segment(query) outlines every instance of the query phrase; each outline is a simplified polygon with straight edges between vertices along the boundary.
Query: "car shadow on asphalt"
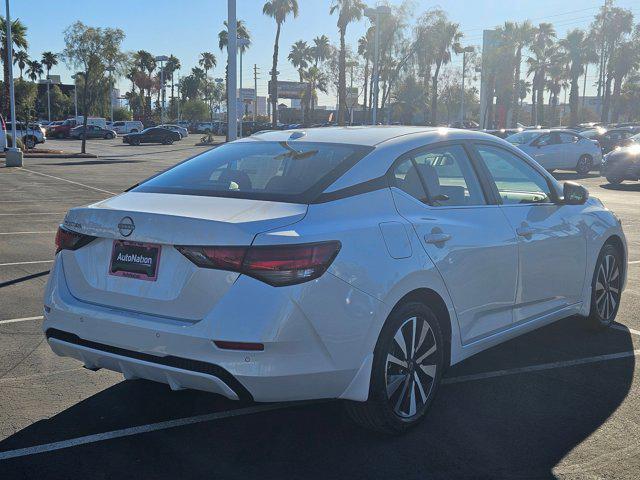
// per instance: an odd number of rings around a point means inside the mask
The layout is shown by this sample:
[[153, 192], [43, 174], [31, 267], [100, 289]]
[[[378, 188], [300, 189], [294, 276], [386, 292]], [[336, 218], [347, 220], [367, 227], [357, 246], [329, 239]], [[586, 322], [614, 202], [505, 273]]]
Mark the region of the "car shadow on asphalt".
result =
[[[90, 444], [0, 462], [0, 478], [31, 478], [36, 471], [40, 478], [258, 478], [300, 478], [311, 479], [346, 478], [492, 478], [501, 477], [553, 478], [553, 468], [573, 449], [593, 434], [616, 410], [628, 395], [636, 363], [633, 356], [613, 361], [444, 385], [424, 422], [400, 437], [388, 437], [360, 429], [345, 418], [340, 402], [317, 403], [169, 429]], [[78, 403], [51, 418], [38, 421], [1, 442], [0, 452], [143, 424], [237, 408], [245, 406], [211, 394], [189, 391], [171, 392], [168, 387], [144, 381], [123, 381]], [[448, 377], [514, 367], [634, 350], [629, 333], [611, 329], [598, 335], [584, 330], [582, 319], [571, 318], [541, 329], [477, 355], [450, 370]]]
[[553, 173], [554, 178], [559, 181], [571, 181], [582, 180], [592, 178], [597, 178], [601, 175], [597, 173], [590, 173], [585, 175], [579, 174], [575, 172], [559, 172], [557, 171]]
[[143, 160], [117, 160], [108, 159], [104, 160], [90, 160], [84, 161], [64, 162], [48, 163], [45, 165], [62, 166], [74, 166], [79, 165], [83, 166], [90, 165], [96, 165], [119, 164], [142, 163], [145, 161]]
[[609, 183], [600, 185], [600, 187], [608, 190], [623, 191], [640, 192], [640, 183], [635, 182], [633, 183], [629, 183], [611, 184]]

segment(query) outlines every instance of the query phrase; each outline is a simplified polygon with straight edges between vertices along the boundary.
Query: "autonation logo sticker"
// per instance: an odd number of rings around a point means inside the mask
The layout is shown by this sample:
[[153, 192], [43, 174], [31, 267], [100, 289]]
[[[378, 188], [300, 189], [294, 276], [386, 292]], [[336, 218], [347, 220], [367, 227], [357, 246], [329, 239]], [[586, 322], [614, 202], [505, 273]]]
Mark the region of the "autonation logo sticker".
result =
[[152, 258], [142, 255], [132, 254], [128, 254], [120, 252], [117, 257], [117, 260], [123, 262], [133, 263], [141, 265], [152, 265]]

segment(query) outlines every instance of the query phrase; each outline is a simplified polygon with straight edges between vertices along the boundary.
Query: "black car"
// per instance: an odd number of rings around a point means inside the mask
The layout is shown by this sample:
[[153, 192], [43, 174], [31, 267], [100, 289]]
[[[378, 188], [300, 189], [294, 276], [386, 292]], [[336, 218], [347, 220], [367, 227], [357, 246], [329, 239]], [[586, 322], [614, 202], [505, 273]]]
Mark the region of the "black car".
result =
[[617, 148], [604, 156], [601, 168], [601, 175], [607, 178], [607, 181], [612, 184], [618, 184], [625, 180], [640, 180], [640, 133], [631, 138], [628, 146]]
[[128, 134], [123, 136], [123, 143], [127, 143], [131, 145], [139, 145], [142, 143], [159, 143], [169, 145], [176, 141], [180, 141], [181, 136], [178, 132], [159, 127], [150, 127], [141, 132]]
[[640, 127], [623, 127], [606, 130], [601, 128], [580, 132], [582, 135], [593, 140], [597, 140], [601, 147], [603, 154], [609, 153], [617, 147], [623, 147], [632, 143], [631, 137], [632, 137], [640, 132]]

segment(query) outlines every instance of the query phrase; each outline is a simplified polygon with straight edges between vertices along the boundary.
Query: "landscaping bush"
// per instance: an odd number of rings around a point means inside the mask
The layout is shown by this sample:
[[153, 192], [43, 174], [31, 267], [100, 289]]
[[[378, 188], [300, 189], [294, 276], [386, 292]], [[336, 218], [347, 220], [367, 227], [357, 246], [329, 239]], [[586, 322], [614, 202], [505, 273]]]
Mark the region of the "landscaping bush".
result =
[[[7, 143], [7, 148], [12, 147], [13, 145], [13, 139], [11, 134], [7, 133], [6, 137]], [[17, 143], [17, 147], [24, 152], [25, 148], [22, 139], [18, 139]]]

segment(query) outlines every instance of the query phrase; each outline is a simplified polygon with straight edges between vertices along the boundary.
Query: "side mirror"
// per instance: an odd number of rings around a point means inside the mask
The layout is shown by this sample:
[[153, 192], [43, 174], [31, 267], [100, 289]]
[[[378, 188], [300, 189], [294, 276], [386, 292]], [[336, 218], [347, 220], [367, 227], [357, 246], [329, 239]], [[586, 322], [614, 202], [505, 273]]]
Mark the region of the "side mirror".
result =
[[585, 203], [589, 197], [588, 189], [577, 183], [568, 181], [563, 184], [563, 203], [569, 205], [581, 205]]

